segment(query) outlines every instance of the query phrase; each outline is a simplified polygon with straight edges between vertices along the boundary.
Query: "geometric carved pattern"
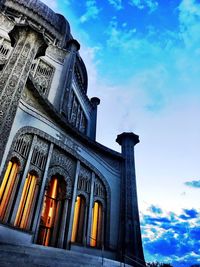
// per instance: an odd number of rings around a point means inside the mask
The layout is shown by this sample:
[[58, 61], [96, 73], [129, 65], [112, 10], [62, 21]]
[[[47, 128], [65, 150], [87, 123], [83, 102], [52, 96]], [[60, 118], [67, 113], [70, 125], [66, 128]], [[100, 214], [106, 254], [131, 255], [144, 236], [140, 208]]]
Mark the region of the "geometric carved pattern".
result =
[[68, 156], [64, 153], [59, 150], [60, 149], [54, 148], [51, 160], [50, 166], [60, 166], [65, 170], [67, 171], [69, 177], [72, 179], [74, 178], [75, 170], [75, 161], [73, 160]]
[[32, 135], [28, 135], [27, 134], [19, 136], [14, 146], [14, 151], [18, 152], [22, 157], [26, 158], [28, 155], [32, 139]]
[[73, 91], [74, 90], [71, 90], [71, 94], [69, 98], [69, 115], [68, 113], [69, 122], [81, 132], [85, 134], [87, 129], [87, 121], [86, 117], [78, 100], [76, 96]]
[[106, 198], [106, 192], [105, 187], [101, 180], [100, 179], [96, 177], [95, 179], [94, 188], [94, 196], [104, 199]]
[[48, 64], [44, 61], [40, 59], [34, 61], [31, 67], [31, 73], [33, 77], [33, 79], [39, 90], [43, 95], [47, 96], [50, 88], [54, 73], [54, 68]]
[[12, 51], [11, 43], [7, 40], [1, 37], [0, 38], [0, 64], [2, 61], [2, 63], [6, 61], [8, 58], [10, 54], [11, 49]]
[[38, 138], [36, 144], [34, 146], [33, 152], [32, 156], [31, 161], [32, 164], [37, 167], [41, 170], [44, 170], [46, 163], [47, 156], [49, 147], [49, 144], [41, 139]]
[[91, 187], [91, 172], [85, 168], [81, 166], [80, 173], [79, 171], [78, 186], [78, 190], [82, 192], [90, 193]]
[[12, 35], [15, 40], [15, 46], [11, 55], [6, 63], [4, 68], [2, 72], [0, 72], [0, 123], [1, 127], [0, 132], [0, 162], [2, 159], [4, 151], [16, 113], [19, 101], [21, 97], [22, 92], [30, 71], [30, 68], [34, 58], [36, 57], [37, 53], [40, 48], [44, 51], [46, 49], [46, 45], [43, 39], [40, 35], [32, 30], [28, 27], [22, 27], [18, 26], [13, 29], [10, 35]]

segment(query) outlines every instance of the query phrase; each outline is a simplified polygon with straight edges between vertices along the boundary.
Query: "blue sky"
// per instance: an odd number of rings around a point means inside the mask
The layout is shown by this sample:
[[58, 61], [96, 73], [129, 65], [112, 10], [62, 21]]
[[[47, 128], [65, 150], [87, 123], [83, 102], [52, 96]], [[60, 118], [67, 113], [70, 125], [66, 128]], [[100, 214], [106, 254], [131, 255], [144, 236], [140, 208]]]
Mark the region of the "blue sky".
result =
[[200, 143], [199, 139], [200, 125], [200, 0], [87, 0], [83, 1], [67, 0], [42, 0], [59, 13], [63, 13], [70, 23], [73, 36], [81, 43], [80, 53], [84, 60], [88, 71], [89, 81], [88, 93], [90, 97], [95, 96], [100, 97], [101, 101], [98, 112], [98, 119], [97, 140], [102, 143], [120, 152], [120, 147], [115, 141], [117, 134], [126, 131], [133, 131], [140, 135], [141, 143], [136, 146], [136, 165], [139, 206], [141, 213], [141, 219], [145, 256], [147, 261], [156, 261], [169, 262], [176, 266], [189, 266], [195, 263], [200, 263], [199, 257], [200, 253], [200, 209], [199, 204], [200, 196]]

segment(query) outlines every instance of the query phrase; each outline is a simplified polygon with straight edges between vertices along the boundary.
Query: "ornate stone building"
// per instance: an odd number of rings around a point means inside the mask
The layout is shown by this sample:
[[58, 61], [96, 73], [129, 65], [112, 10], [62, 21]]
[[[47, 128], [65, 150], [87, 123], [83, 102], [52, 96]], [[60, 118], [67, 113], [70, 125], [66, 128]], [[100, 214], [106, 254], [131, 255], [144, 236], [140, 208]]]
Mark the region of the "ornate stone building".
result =
[[71, 35], [69, 22], [61, 15], [56, 14], [39, 0], [0, 0], [0, 164], [1, 185], [0, 190], [0, 241], [16, 244], [35, 244], [79, 251], [96, 254], [103, 248], [107, 257], [120, 260], [125, 256], [129, 260], [144, 262], [139, 220], [136, 188], [134, 154], [134, 147], [139, 141], [138, 136], [132, 133], [123, 133], [117, 137], [117, 141], [122, 147], [122, 153], [116, 152], [96, 142], [95, 138], [97, 110], [100, 100], [96, 97], [89, 99], [87, 95], [87, 71], [79, 52], [80, 45]]

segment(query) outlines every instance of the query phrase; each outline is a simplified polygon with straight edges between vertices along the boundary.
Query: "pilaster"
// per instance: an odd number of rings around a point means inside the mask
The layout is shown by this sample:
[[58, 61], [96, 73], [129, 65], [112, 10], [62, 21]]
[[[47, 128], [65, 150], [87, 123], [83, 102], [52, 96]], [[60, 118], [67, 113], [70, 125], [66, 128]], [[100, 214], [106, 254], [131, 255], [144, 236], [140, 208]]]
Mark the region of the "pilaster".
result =
[[95, 174], [93, 171], [92, 174], [91, 186], [90, 195], [89, 209], [88, 216], [88, 224], [87, 239], [87, 245], [90, 246], [90, 238], [91, 234], [92, 220], [92, 211], [93, 207], [94, 191], [94, 186], [95, 178]]
[[64, 72], [65, 74], [65, 83], [63, 87], [63, 91], [60, 104], [60, 112], [64, 115], [65, 115], [68, 120], [70, 119], [70, 111], [72, 107], [71, 108], [70, 104], [72, 101], [72, 83], [74, 71], [74, 67], [75, 67], [77, 53], [80, 48], [80, 44], [75, 40], [73, 39], [68, 42], [68, 45], [69, 53], [67, 56], [65, 60]]
[[42, 34], [35, 31], [30, 26], [24, 25], [16, 25], [13, 29], [9, 34], [11, 39], [11, 43], [14, 47], [13, 51], [4, 68], [0, 76], [0, 142], [0, 163], [2, 160], [3, 156], [10, 132], [17, 110], [18, 105], [31, 68], [32, 63], [35, 58], [36, 57], [44, 54], [47, 46]]

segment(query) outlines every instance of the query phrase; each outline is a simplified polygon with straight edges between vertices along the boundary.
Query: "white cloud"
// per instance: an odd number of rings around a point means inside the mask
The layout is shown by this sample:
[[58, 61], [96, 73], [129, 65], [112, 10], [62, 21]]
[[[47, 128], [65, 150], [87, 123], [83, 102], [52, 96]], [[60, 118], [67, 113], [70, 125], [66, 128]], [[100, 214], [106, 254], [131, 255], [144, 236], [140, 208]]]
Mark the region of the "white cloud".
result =
[[87, 0], [86, 3], [86, 10], [85, 14], [82, 15], [80, 19], [80, 22], [83, 23], [89, 20], [90, 19], [96, 19], [100, 11], [100, 10], [97, 6], [97, 4], [95, 0]]
[[110, 4], [111, 5], [117, 10], [119, 10], [123, 9], [122, 2], [122, 0], [108, 0], [108, 1]]
[[129, 0], [129, 4], [140, 9], [148, 8], [150, 12], [151, 12], [155, 11], [158, 7], [158, 2], [154, 0]]
[[200, 35], [200, 26], [199, 28], [200, 20], [200, 3], [198, 3], [194, 0], [182, 0], [182, 1], [179, 6], [179, 13], [180, 31], [180, 35], [183, 39], [186, 46], [188, 48], [195, 49], [193, 48], [197, 46], [196, 51], [199, 55], [200, 49], [199, 51]]

